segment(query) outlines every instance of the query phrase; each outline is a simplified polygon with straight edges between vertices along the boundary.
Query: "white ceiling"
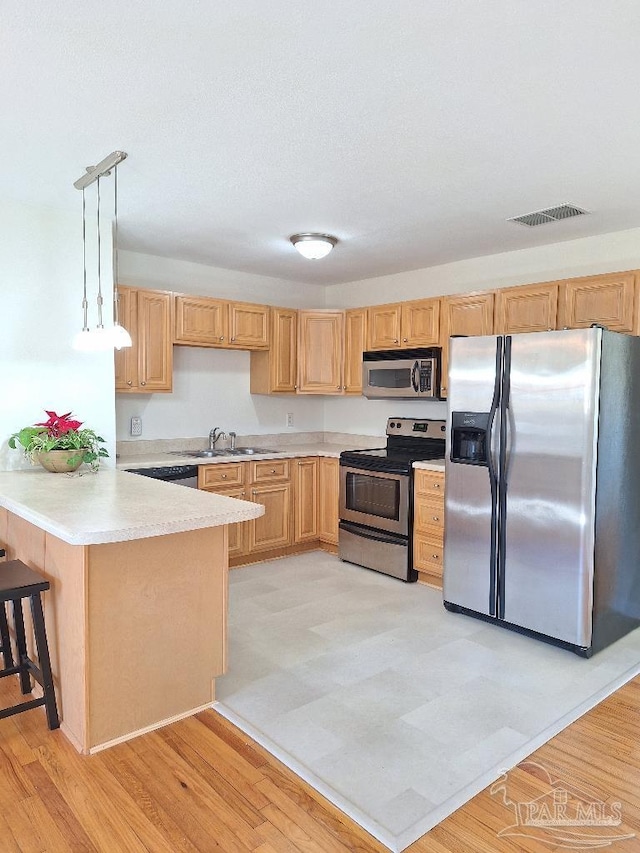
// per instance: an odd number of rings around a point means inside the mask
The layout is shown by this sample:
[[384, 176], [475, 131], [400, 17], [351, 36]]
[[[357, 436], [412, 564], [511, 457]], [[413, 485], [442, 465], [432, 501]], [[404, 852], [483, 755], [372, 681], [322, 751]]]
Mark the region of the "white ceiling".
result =
[[[145, 0], [4, 0], [0, 6], [0, 197], [80, 210], [80, 194], [71, 186], [85, 168], [119, 147], [130, 155], [119, 170], [121, 247], [312, 284], [341, 282], [640, 226], [640, 4], [635, 0], [539, 0], [533, 4], [518, 0], [314, 0], [313, 4], [292, 0]], [[504, 221], [509, 217], [567, 201], [592, 211], [592, 215], [531, 229]], [[310, 230], [329, 231], [341, 241], [323, 261], [304, 261], [287, 242], [291, 233]]]

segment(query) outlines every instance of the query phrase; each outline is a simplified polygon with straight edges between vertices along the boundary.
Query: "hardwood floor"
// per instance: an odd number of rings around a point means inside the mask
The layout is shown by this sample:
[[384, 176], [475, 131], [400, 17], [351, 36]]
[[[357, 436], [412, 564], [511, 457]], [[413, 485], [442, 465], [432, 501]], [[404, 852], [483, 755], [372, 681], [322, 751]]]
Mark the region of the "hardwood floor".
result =
[[[141, 853], [247, 853], [347, 853], [383, 853], [385, 848], [231, 724], [211, 710], [92, 756], [79, 756], [60, 732], [48, 732], [41, 708], [0, 721], [0, 852], [5, 853]], [[616, 835], [635, 833], [637, 837], [614, 844], [622, 852], [640, 850], [640, 680], [636, 678], [568, 728], [508, 774], [508, 794], [514, 802], [534, 799], [550, 790], [539, 764], [565, 785], [582, 789], [592, 801], [621, 802], [622, 826], [606, 829]], [[487, 789], [408, 848], [409, 853], [499, 853], [559, 851], [568, 849], [534, 839], [498, 837], [498, 833], [513, 822], [513, 811]], [[10, 704], [19, 695], [15, 678], [0, 680], [0, 705]]]

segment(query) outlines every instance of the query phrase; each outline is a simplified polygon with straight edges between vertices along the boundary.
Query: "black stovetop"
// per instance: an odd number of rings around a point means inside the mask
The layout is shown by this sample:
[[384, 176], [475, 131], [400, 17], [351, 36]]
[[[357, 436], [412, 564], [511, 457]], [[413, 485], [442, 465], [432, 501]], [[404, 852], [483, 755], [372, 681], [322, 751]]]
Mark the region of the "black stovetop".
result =
[[445, 437], [431, 437], [444, 435], [444, 421], [390, 418], [387, 425], [387, 447], [381, 448], [343, 451], [340, 456], [340, 464], [365, 470], [376, 470], [389, 472], [410, 474], [414, 462], [444, 459], [445, 453]]

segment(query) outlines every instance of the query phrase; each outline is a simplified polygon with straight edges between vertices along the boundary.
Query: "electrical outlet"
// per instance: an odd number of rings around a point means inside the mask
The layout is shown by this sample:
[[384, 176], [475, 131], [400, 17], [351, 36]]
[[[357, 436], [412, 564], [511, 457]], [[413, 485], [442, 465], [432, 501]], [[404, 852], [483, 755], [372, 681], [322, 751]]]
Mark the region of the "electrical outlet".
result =
[[293, 413], [287, 413], [286, 418], [286, 426], [289, 427], [293, 427], [294, 425], [294, 417]]
[[142, 421], [140, 416], [132, 416], [130, 424], [130, 432], [131, 436], [142, 436]]

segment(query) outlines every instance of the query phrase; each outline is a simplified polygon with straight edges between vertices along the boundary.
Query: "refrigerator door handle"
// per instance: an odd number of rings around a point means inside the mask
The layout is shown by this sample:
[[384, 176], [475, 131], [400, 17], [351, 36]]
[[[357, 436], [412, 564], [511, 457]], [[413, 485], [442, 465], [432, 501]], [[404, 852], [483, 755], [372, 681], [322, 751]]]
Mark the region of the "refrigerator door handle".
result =
[[494, 387], [493, 396], [489, 414], [487, 430], [487, 464], [490, 484], [491, 504], [490, 561], [489, 610], [490, 616], [496, 616], [497, 600], [498, 554], [498, 532], [499, 528], [498, 519], [498, 484], [499, 468], [496, 463], [495, 446], [495, 441], [498, 431], [495, 427], [495, 423], [500, 401], [503, 340], [500, 336], [496, 340], [496, 357]]
[[507, 475], [511, 432], [509, 428], [510, 404], [510, 380], [512, 336], [505, 336], [500, 406], [500, 442], [498, 488], [498, 536], [497, 615], [499, 619], [504, 619], [505, 607], [506, 535], [507, 497], [508, 479]]

